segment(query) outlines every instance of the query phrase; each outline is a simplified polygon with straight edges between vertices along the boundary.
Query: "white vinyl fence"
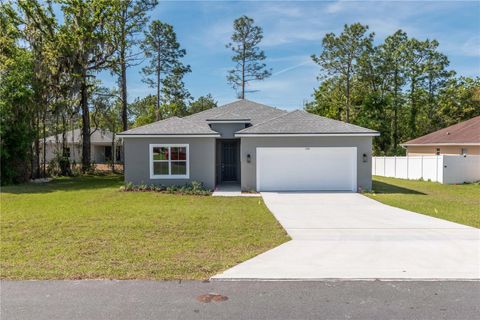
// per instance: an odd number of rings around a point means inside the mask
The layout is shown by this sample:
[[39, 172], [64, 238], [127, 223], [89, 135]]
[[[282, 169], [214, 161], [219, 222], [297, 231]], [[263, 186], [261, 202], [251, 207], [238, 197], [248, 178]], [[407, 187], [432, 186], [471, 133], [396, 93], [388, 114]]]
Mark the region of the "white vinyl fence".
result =
[[382, 176], [416, 180], [420, 179], [449, 184], [480, 181], [480, 156], [472, 155], [462, 156], [464, 155], [442, 155], [438, 156], [417, 156], [395, 157], [372, 157], [372, 174]]

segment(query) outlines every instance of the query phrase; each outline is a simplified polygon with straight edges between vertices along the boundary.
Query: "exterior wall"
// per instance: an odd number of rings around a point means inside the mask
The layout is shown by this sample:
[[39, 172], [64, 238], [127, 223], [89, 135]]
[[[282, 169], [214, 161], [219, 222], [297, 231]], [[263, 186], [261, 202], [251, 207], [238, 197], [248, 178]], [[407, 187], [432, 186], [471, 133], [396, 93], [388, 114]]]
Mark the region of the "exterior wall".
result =
[[[194, 181], [198, 181], [203, 182], [206, 187], [213, 189], [215, 185], [215, 138], [124, 138], [123, 143], [125, 160], [124, 165], [125, 182], [130, 182], [135, 184], [139, 184], [176, 185], [182, 185]], [[150, 171], [149, 144], [189, 144], [189, 179], [150, 179]]]
[[220, 133], [221, 134], [221, 138], [226, 139], [231, 139], [235, 138], [234, 133], [245, 128], [245, 123], [213, 123], [215, 124], [211, 124], [211, 129]]
[[[68, 142], [67, 147], [70, 148], [70, 161], [78, 163], [81, 162], [81, 145], [69, 143]], [[46, 161], [47, 163], [53, 159], [54, 159], [56, 154], [60, 152], [61, 152], [61, 145], [57, 147], [57, 144], [53, 143], [48, 143], [47, 141], [46, 148]], [[41, 155], [41, 160], [43, 163], [43, 143], [40, 143]]]
[[[111, 144], [101, 144], [101, 145], [91, 143], [91, 161], [92, 161], [98, 164], [106, 163], [105, 156], [105, 146], [111, 146]], [[76, 144], [68, 143], [67, 146], [70, 150], [70, 161], [72, 162], [81, 163], [82, 159], [82, 147], [80, 144]], [[53, 159], [54, 159], [55, 155], [60, 152], [61, 146], [54, 143], [46, 143], [46, 161], [47, 163]], [[39, 144], [42, 151], [43, 144], [43, 143]], [[121, 146], [117, 145], [116, 148], [121, 148]], [[43, 152], [41, 154], [43, 158]], [[116, 162], [120, 162], [117, 159]], [[42, 157], [41, 161], [43, 161]]]
[[441, 155], [462, 155], [462, 148], [467, 148], [467, 155], [480, 155], [480, 146], [463, 146], [459, 145], [457, 146], [410, 146], [406, 148], [408, 156], [427, 155], [436, 155], [436, 149], [439, 148]]
[[[259, 147], [357, 147], [357, 187], [365, 190], [371, 190], [372, 165], [371, 161], [372, 145], [372, 137], [280, 137], [245, 137], [241, 139], [241, 182], [242, 190], [256, 190], [256, 148]], [[251, 162], [247, 164], [247, 154], [251, 154]], [[367, 162], [363, 162], [363, 154], [367, 154]]]
[[103, 145], [92, 145], [91, 148], [92, 149], [91, 156], [91, 160], [95, 162], [96, 163], [104, 163], [105, 161], [105, 146]]

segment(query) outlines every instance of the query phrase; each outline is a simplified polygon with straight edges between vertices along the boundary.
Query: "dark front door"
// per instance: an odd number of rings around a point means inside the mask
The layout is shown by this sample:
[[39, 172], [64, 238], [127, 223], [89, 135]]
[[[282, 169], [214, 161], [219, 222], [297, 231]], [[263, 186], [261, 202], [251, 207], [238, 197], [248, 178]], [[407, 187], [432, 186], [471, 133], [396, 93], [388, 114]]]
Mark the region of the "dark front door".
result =
[[112, 160], [112, 147], [110, 146], [105, 146], [105, 150], [104, 148], [105, 154], [105, 161], [107, 162]]
[[223, 141], [221, 144], [221, 181], [237, 181], [238, 150], [237, 141]]

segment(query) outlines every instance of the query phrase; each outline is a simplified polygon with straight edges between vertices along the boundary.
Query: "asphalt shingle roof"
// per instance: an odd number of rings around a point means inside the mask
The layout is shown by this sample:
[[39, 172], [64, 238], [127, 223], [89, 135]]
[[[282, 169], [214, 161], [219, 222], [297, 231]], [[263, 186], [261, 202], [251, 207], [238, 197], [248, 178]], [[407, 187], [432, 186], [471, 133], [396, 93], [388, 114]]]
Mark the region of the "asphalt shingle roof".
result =
[[338, 134], [376, 134], [376, 131], [368, 129], [362, 127], [320, 116], [312, 114], [302, 110], [295, 110], [267, 121], [244, 129], [237, 132], [239, 134], [329, 134], [333, 133]]
[[239, 100], [220, 107], [210, 109], [182, 118], [174, 117], [159, 121], [123, 132], [120, 135], [210, 135], [214, 136], [219, 134], [210, 128], [209, 123], [217, 121], [244, 121], [253, 125], [236, 133], [243, 134], [325, 134], [329, 133], [346, 134], [375, 134], [378, 132], [343, 122], [311, 114], [301, 110], [289, 112], [247, 100]]
[[218, 132], [212, 131], [208, 125], [200, 125], [196, 123], [185, 118], [180, 118], [175, 116], [170, 118], [169, 118], [139, 127], [128, 130], [121, 133], [121, 135], [156, 135], [154, 134], [163, 135], [211, 135], [213, 136], [218, 135]]
[[220, 107], [214, 108], [195, 114], [185, 117], [191, 121], [204, 123], [207, 121], [223, 121], [244, 120], [249, 119], [251, 124], [254, 125], [283, 114], [287, 113], [286, 111], [247, 100], [238, 100]]
[[434, 132], [417, 138], [404, 143], [403, 145], [414, 145], [429, 144], [456, 143], [460, 144], [465, 143], [480, 143], [480, 116], [478, 116], [473, 118]]

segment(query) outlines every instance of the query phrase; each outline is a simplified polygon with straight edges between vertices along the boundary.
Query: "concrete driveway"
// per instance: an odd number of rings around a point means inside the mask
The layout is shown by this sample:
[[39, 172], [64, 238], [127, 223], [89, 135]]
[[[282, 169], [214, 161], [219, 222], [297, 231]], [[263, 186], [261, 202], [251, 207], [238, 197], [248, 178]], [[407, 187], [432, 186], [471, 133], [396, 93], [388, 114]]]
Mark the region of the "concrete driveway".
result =
[[273, 249], [236, 266], [212, 278], [218, 280], [253, 279], [422, 279], [480, 279], [480, 230], [385, 205], [356, 193], [262, 193], [265, 203], [293, 239]]

